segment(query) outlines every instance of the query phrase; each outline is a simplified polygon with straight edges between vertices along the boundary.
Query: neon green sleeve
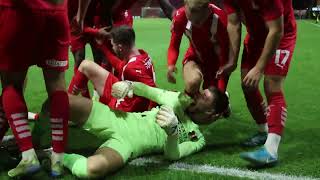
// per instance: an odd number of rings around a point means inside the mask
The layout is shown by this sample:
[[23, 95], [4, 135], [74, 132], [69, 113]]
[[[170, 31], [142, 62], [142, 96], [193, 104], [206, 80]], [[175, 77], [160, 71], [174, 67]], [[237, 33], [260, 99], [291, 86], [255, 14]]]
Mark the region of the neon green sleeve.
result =
[[187, 141], [180, 144], [179, 145], [178, 135], [174, 135], [176, 136], [168, 136], [167, 139], [164, 149], [164, 154], [167, 159], [172, 160], [177, 160], [192, 154], [201, 150], [205, 145], [205, 140], [203, 136], [199, 137], [200, 138], [196, 141]]
[[133, 90], [135, 95], [141, 96], [153, 101], [161, 105], [165, 105], [164, 104], [173, 106], [176, 102], [180, 93], [171, 91], [169, 91], [149, 86], [139, 82], [133, 82]]

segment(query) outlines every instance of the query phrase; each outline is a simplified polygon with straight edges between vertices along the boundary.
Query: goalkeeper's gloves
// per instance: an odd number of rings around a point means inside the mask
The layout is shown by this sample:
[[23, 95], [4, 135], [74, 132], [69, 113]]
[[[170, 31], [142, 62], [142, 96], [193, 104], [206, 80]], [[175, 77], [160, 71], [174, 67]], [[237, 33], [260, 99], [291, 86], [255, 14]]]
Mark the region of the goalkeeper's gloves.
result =
[[122, 99], [126, 97], [127, 95], [130, 98], [134, 97], [133, 96], [133, 83], [130, 81], [120, 81], [115, 83], [114, 83], [112, 87], [112, 93], [111, 91], [112, 96], [118, 99]]
[[178, 133], [178, 120], [172, 108], [167, 106], [161, 106], [160, 110], [158, 112], [156, 117], [156, 121], [159, 126], [164, 129], [167, 134], [167, 135], [171, 136], [173, 135], [177, 135]]

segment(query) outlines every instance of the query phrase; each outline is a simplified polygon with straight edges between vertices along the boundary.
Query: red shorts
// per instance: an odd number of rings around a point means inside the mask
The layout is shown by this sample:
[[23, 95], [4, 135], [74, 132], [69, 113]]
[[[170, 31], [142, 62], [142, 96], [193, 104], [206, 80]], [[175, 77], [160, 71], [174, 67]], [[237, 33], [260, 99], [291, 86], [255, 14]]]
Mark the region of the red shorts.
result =
[[125, 99], [118, 99], [114, 98], [111, 94], [113, 84], [119, 81], [119, 79], [112, 74], [110, 73], [108, 77], [105, 82], [104, 90], [103, 94], [100, 98], [100, 102], [108, 106], [112, 109], [115, 110], [119, 110], [125, 112], [140, 112], [147, 111], [150, 106], [151, 108], [155, 106], [155, 104], [150, 102], [148, 99], [141, 97], [135, 96], [131, 98], [126, 97]]
[[203, 59], [208, 60], [204, 63], [199, 62], [199, 59], [192, 46], [189, 46], [189, 47], [184, 57], [183, 61], [183, 65], [190, 61], [194, 61], [199, 65], [200, 69], [203, 79], [203, 88], [205, 89], [211, 86], [218, 87], [220, 90], [225, 91], [227, 86], [228, 80], [228, 78], [218, 79], [216, 77], [216, 73], [218, 70], [220, 66], [220, 62], [219, 61], [215, 61], [215, 59], [213, 55], [209, 57], [209, 56]]
[[[265, 68], [264, 73], [264, 74], [269, 75], [273, 75], [286, 76], [290, 65], [295, 46], [296, 40], [296, 39], [285, 40], [283, 39], [280, 43], [280, 44], [274, 56], [268, 62]], [[244, 47], [242, 56], [241, 69], [248, 69], [248, 70], [254, 67], [259, 59], [262, 52], [263, 48], [258, 48], [254, 47], [253, 43], [249, 42], [244, 44]]]
[[61, 10], [57, 11], [45, 11], [41, 10], [33, 12], [23, 11], [17, 8], [0, 6], [0, 71], [26, 71], [30, 65], [37, 65], [46, 69], [52, 69], [60, 71], [65, 71], [68, 67], [68, 57], [69, 35], [69, 24], [66, 11]]
[[127, 11], [124, 11], [118, 14], [113, 17], [113, 25], [117, 27], [123, 25], [127, 25], [131, 27], [133, 27], [133, 17], [130, 11], [129, 10], [125, 10]]

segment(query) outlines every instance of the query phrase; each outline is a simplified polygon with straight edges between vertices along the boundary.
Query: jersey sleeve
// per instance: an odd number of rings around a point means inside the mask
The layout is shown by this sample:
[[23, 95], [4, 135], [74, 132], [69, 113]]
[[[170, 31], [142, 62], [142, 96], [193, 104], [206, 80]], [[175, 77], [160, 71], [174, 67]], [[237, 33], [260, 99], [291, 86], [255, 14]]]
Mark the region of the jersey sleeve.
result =
[[180, 45], [181, 41], [184, 31], [184, 27], [182, 22], [181, 21], [183, 14], [181, 14], [182, 12], [182, 10], [178, 10], [174, 16], [173, 19], [171, 27], [171, 37], [169, 46], [168, 51], [167, 59], [168, 61], [168, 65], [175, 65], [177, 61], [179, 54]]
[[235, 3], [235, 0], [224, 0], [223, 3], [223, 8], [224, 10], [228, 15], [231, 14], [235, 13], [237, 11], [237, 7]]
[[169, 91], [153, 87], [146, 85], [140, 82], [134, 82], [133, 85], [133, 90], [135, 95], [141, 96], [146, 98], [161, 105], [168, 105], [172, 107], [174, 107], [177, 102], [178, 102], [180, 93], [178, 92]]
[[121, 60], [111, 52], [108, 48], [109, 47], [103, 46], [100, 47], [106, 57], [109, 61], [112, 66], [113, 67], [114, 67], [117, 72], [121, 72], [124, 66], [125, 66], [125, 62]]
[[264, 0], [262, 5], [261, 12], [262, 10], [262, 15], [265, 21], [271, 21], [278, 18], [283, 15], [284, 11], [284, 8], [282, 3], [281, 0]]
[[190, 155], [199, 151], [205, 146], [205, 140], [202, 134], [201, 133], [197, 135], [200, 137], [195, 141], [187, 141], [179, 144], [178, 136], [168, 136], [167, 139], [166, 143], [164, 147], [164, 154], [167, 159], [172, 160], [177, 160]]
[[84, 29], [84, 33], [92, 36], [97, 36], [99, 31], [99, 29], [90, 27], [85, 27]]

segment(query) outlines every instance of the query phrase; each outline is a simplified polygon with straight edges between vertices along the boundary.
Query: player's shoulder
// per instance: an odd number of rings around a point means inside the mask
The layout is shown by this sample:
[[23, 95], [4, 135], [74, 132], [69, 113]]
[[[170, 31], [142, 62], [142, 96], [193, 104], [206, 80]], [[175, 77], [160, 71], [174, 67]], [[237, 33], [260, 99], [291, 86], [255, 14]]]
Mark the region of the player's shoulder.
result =
[[152, 60], [148, 53], [145, 51], [141, 49], [139, 49], [139, 52], [140, 54], [129, 59], [128, 63], [127, 64], [128, 67], [131, 68], [139, 68], [137, 67], [142, 68], [142, 67], [144, 68], [146, 67], [147, 69], [151, 67], [152, 65], [153, 67], [152, 62]]

